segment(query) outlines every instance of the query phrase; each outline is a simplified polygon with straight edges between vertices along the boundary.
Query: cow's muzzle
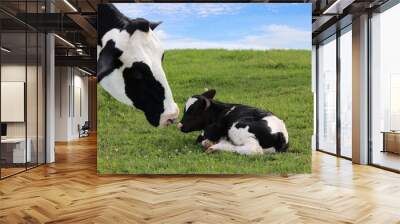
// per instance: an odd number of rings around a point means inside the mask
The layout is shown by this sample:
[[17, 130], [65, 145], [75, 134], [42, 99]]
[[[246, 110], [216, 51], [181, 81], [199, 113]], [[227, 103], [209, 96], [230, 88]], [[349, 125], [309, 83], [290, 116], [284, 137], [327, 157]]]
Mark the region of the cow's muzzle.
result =
[[168, 112], [164, 113], [160, 116], [160, 122], [159, 127], [163, 127], [168, 126], [175, 123], [177, 121], [179, 114], [179, 109], [175, 104], [175, 107], [173, 111], [172, 112]]

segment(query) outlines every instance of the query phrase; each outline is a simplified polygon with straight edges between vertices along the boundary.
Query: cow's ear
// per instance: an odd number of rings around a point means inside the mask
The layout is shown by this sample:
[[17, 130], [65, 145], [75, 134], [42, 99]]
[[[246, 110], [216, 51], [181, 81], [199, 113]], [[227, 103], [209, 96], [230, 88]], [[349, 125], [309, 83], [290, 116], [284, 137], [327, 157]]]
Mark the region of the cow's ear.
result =
[[116, 48], [115, 47], [115, 42], [111, 40], [110, 40], [102, 50], [99, 55], [99, 57], [97, 61], [97, 81], [99, 82], [105, 77], [113, 71], [113, 70], [122, 66], [122, 62], [119, 59], [123, 52]]
[[163, 22], [159, 21], [157, 22], [150, 22], [149, 25], [152, 30], [153, 30], [159, 25]]
[[207, 98], [209, 99], [213, 99], [216, 93], [216, 90], [214, 89], [210, 89], [212, 90], [209, 90], [203, 93], [202, 95]]

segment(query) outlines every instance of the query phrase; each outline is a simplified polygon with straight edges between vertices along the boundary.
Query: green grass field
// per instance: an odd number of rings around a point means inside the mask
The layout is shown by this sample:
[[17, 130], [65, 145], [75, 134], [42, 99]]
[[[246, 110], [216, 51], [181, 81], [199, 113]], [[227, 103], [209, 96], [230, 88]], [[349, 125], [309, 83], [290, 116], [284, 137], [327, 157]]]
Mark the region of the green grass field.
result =
[[213, 88], [217, 90], [216, 99], [225, 102], [246, 104], [269, 110], [285, 121], [289, 134], [290, 147], [288, 153], [247, 156], [230, 153], [219, 152], [212, 154], [204, 153], [202, 147], [194, 143], [199, 133], [195, 132], [188, 134], [181, 133], [174, 125], [163, 129], [157, 129], [150, 126], [141, 112], [136, 109], [122, 104], [116, 101], [99, 86], [98, 91], [98, 172], [102, 174], [234, 174], [311, 173], [311, 143], [313, 106], [311, 89], [311, 52], [299, 50], [241, 51], [209, 50], [171, 50], [165, 52], [164, 68], [175, 99], [181, 109], [189, 96], [203, 92], [205, 88]]

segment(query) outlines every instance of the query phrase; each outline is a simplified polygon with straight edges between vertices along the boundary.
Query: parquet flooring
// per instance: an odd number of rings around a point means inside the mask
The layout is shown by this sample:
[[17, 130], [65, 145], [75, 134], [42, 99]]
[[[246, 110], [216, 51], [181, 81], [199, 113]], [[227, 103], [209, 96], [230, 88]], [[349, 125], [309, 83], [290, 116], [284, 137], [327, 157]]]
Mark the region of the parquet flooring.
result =
[[25, 167], [18, 168], [12, 167], [6, 167], [8, 168], [3, 167], [1, 171], [1, 173], [2, 177], [6, 177], [17, 173], [21, 172], [25, 170]]
[[96, 171], [96, 140], [94, 136], [67, 144], [56, 144], [56, 163], [42, 166], [24, 173], [0, 181], [0, 223], [374, 223], [400, 223], [400, 175], [368, 166], [353, 165], [351, 162], [318, 152], [313, 153], [313, 175], [265, 176], [97, 176]]

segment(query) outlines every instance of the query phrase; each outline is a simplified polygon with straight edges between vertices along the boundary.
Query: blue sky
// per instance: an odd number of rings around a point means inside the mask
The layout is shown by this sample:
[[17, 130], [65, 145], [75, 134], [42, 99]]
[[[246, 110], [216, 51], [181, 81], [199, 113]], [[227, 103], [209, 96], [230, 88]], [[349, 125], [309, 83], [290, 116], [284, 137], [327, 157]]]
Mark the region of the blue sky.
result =
[[242, 4], [226, 3], [204, 3], [200, 4], [190, 3], [120, 3], [115, 5], [127, 16], [131, 18], [141, 17], [150, 20], [163, 22], [156, 30], [157, 34], [161, 40], [165, 49], [197, 48], [253, 49], [311, 49], [311, 4], [307, 3], [303, 4], [287, 3], [246, 3]]

